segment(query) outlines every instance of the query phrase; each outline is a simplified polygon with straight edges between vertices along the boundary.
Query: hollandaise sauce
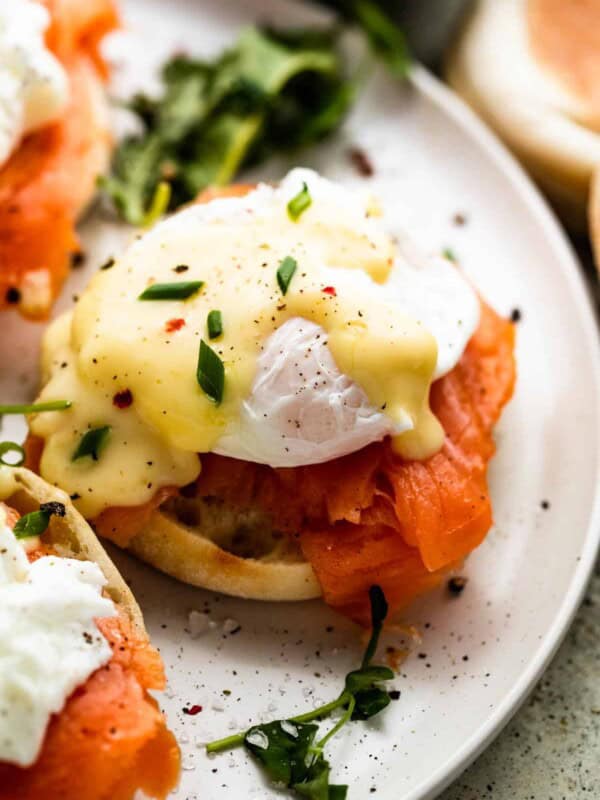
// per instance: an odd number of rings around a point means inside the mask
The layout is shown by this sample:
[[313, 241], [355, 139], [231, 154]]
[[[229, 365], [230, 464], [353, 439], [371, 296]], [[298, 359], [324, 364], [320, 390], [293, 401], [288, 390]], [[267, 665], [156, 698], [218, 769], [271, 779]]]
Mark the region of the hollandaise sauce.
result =
[[[278, 188], [262, 185], [245, 197], [222, 199], [185, 209], [138, 238], [125, 252], [96, 274], [73, 311], [59, 318], [45, 334], [41, 401], [69, 400], [72, 404], [64, 410], [33, 415], [30, 420], [31, 431], [46, 440], [40, 469], [43, 477], [70, 492], [82, 513], [91, 518], [107, 507], [143, 504], [163, 485], [182, 486], [194, 480], [201, 470], [201, 454], [215, 450], [222, 436], [236, 431], [243, 402], [251, 395], [259, 358], [270, 336], [290, 319], [301, 318], [319, 326], [339, 371], [360, 386], [372, 407], [389, 419], [396, 451], [406, 458], [426, 458], [441, 447], [444, 432], [429, 407], [428, 396], [437, 360], [437, 342], [422, 323], [386, 300], [386, 294], [352, 291], [351, 280], [332, 288], [334, 270], [363, 272], [372, 284], [384, 290], [395, 262], [395, 245], [376, 218], [372, 205], [334, 193], [329, 183], [308, 171], [295, 171]], [[86, 449], [83, 457], [75, 457], [86, 434], [102, 430], [101, 449]], [[288, 206], [300, 192], [303, 198], [291, 214]]]

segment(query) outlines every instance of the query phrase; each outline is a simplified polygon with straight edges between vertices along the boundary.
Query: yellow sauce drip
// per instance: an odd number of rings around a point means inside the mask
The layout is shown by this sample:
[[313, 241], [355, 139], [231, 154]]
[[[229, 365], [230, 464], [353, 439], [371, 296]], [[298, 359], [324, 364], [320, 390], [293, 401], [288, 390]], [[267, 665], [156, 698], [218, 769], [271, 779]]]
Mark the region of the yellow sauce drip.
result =
[[[260, 350], [268, 336], [291, 317], [302, 317], [321, 325], [337, 367], [361, 386], [372, 404], [398, 423], [411, 423], [413, 430], [394, 438], [394, 448], [405, 457], [425, 458], [440, 448], [444, 435], [427, 402], [437, 356], [436, 340], [424, 327], [392, 306], [342, 290], [335, 297], [322, 291], [330, 281], [323, 275], [322, 266], [363, 270], [376, 282], [385, 284], [396, 255], [391, 239], [366, 218], [359, 226], [314, 200], [298, 222], [291, 221], [282, 201], [231, 217], [201, 218], [199, 208], [181, 212], [188, 217], [164, 223], [133, 244], [111, 269], [98, 272], [71, 315], [64, 316], [50, 327], [45, 339], [44, 368], [49, 379], [40, 399], [67, 398], [74, 402], [68, 411], [41, 414], [31, 420], [31, 432], [47, 440], [40, 468], [43, 476], [78, 497], [77, 506], [89, 518], [111, 505], [135, 505], [148, 501], [160, 486], [189, 484], [200, 472], [198, 453], [211, 451], [225, 430], [235, 426], [242, 401], [250, 394]], [[225, 364], [225, 388], [222, 402], [217, 406], [197, 384], [196, 369], [200, 339], [207, 341], [206, 318], [210, 309], [222, 311], [223, 335], [210, 344]], [[203, 290], [187, 300], [144, 302], [136, 299], [151, 284], [184, 281], [204, 280]], [[111, 425], [110, 439], [99, 460], [71, 461], [71, 456], [87, 427]], [[277, 268], [287, 255], [298, 263], [285, 297], [277, 284]], [[113, 404], [114, 394], [129, 388], [134, 399], [130, 408], [120, 409]], [[186, 324], [175, 332], [166, 332], [167, 321], [182, 318]], [[174, 271], [180, 265], [189, 267], [183, 272]]]

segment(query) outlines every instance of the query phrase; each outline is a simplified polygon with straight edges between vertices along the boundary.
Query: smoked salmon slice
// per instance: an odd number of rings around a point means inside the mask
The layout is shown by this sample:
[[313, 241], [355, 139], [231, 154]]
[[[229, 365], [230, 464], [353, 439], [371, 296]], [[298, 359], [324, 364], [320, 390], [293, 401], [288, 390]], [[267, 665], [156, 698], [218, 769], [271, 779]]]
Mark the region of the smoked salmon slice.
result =
[[201, 497], [219, 497], [240, 508], [259, 507], [271, 516], [276, 527], [299, 537], [303, 553], [315, 571], [327, 603], [360, 622], [369, 624], [368, 588], [375, 583], [382, 586], [391, 608], [399, 608], [440, 582], [449, 569], [459, 564], [485, 537], [493, 521], [486, 476], [487, 465], [495, 450], [492, 428], [512, 394], [515, 380], [514, 349], [514, 326], [482, 302], [480, 324], [456, 367], [432, 386], [430, 402], [446, 433], [443, 449], [427, 461], [404, 461], [392, 451], [389, 441], [374, 444], [354, 454], [319, 465], [287, 469], [276, 469], [211, 454], [202, 457], [203, 469], [196, 486]]
[[164, 676], [160, 657], [147, 641], [138, 636], [125, 616], [121, 614], [114, 618], [99, 620], [98, 626], [111, 644], [113, 654], [109, 663], [97, 671], [70, 697], [62, 711], [51, 719], [40, 756], [34, 766], [26, 769], [0, 763], [0, 800], [127, 800], [131, 800], [138, 789], [150, 798], [164, 798], [176, 784], [179, 772], [179, 750], [154, 699], [148, 694], [148, 690], [164, 688]]
[[117, 14], [113, 0], [44, 0], [52, 19], [47, 34], [47, 45], [63, 63], [70, 80], [70, 103], [61, 119], [27, 136], [5, 164], [0, 167], [0, 310], [15, 306], [25, 316], [36, 319], [45, 317], [67, 274], [71, 258], [79, 249], [75, 228], [77, 218], [94, 194], [97, 176], [107, 168], [111, 144], [101, 80], [106, 76], [106, 67], [99, 54], [98, 47], [103, 36], [117, 25]]

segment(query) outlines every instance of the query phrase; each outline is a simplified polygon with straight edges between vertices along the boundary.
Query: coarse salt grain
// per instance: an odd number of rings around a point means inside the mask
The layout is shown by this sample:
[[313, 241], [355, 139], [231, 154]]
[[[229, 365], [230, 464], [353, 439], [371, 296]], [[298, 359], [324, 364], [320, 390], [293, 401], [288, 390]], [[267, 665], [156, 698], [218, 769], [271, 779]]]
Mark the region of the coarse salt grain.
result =
[[193, 639], [197, 638], [208, 632], [210, 625], [210, 621], [208, 615], [202, 612], [195, 610], [189, 611], [188, 620], [190, 635]]
[[235, 630], [236, 630], [240, 627], [238, 621], [234, 619], [228, 618], [223, 622], [223, 633], [227, 634], [231, 634]]

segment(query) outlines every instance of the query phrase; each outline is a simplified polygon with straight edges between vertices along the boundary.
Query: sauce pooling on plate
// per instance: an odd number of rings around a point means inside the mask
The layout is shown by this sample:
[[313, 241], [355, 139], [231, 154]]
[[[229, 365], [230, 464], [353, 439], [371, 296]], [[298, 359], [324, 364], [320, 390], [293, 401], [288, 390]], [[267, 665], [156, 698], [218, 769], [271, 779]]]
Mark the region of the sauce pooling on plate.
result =
[[[150, 499], [161, 486], [189, 484], [200, 473], [199, 453], [212, 451], [274, 466], [293, 466], [329, 460], [391, 435], [395, 449], [406, 458], [427, 458], [441, 447], [444, 432], [427, 404], [430, 384], [455, 365], [478, 322], [478, 298], [453, 266], [442, 259], [418, 266], [403, 262], [391, 237], [384, 231], [373, 203], [305, 170], [295, 170], [276, 188], [264, 184], [245, 196], [217, 200], [185, 209], [157, 226], [96, 275], [73, 312], [55, 322], [45, 338], [44, 367], [49, 378], [41, 399], [71, 399], [70, 410], [33, 417], [30, 430], [45, 440], [41, 474], [78, 497], [79, 508], [89, 517], [112, 505], [138, 505]], [[101, 453], [91, 449], [84, 458], [73, 457], [88, 432], [101, 433]]]

